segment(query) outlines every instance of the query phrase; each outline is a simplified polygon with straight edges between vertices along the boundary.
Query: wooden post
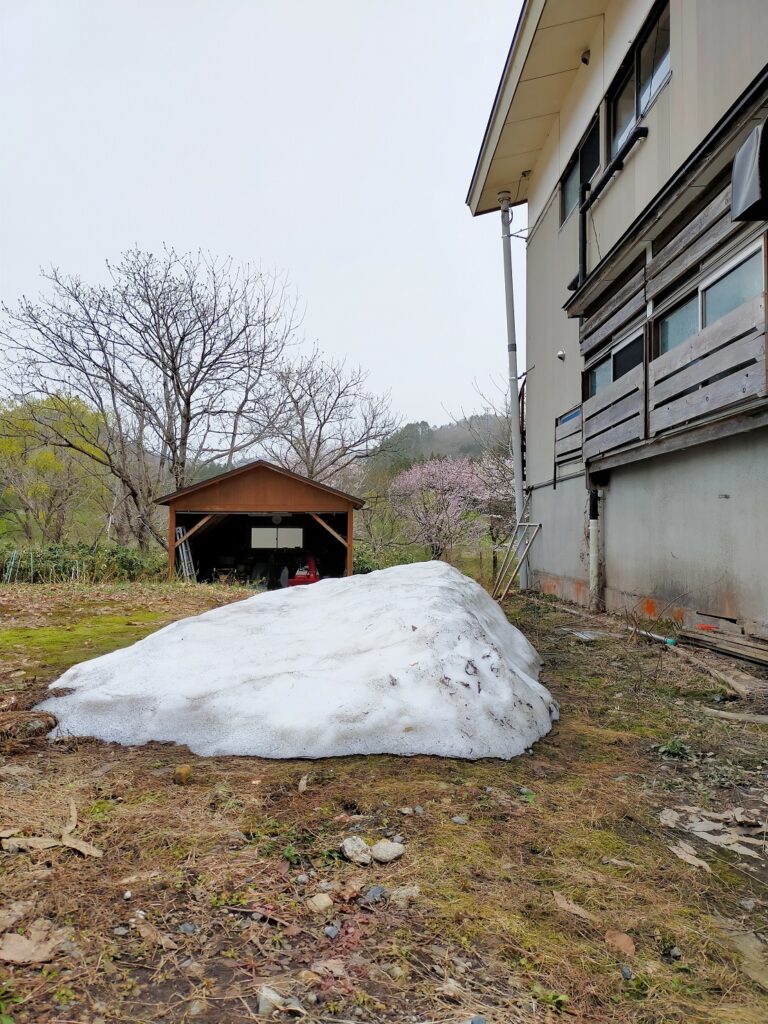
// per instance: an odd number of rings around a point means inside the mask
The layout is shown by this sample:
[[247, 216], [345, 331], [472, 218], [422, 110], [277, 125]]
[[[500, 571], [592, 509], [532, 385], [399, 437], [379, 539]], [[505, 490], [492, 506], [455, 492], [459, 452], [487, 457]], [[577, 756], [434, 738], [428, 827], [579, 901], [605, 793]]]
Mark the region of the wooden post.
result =
[[169, 505], [169, 525], [168, 544], [169, 564], [168, 577], [170, 582], [174, 579], [175, 571], [176, 550], [175, 545], [175, 532], [176, 520], [175, 509], [173, 505]]
[[346, 563], [346, 575], [350, 577], [353, 573], [353, 521], [354, 511], [350, 505], [347, 512], [347, 540]]

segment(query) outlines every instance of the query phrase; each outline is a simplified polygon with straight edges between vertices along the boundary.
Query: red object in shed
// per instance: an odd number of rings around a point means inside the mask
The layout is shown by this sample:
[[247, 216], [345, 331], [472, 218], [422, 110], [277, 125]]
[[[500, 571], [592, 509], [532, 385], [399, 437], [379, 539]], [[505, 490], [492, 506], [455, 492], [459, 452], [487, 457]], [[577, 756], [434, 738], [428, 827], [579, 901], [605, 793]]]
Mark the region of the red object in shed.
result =
[[290, 578], [287, 583], [287, 587], [306, 585], [318, 582], [321, 578], [317, 570], [315, 560], [313, 556], [308, 556], [307, 563], [307, 570], [299, 569], [294, 577]]

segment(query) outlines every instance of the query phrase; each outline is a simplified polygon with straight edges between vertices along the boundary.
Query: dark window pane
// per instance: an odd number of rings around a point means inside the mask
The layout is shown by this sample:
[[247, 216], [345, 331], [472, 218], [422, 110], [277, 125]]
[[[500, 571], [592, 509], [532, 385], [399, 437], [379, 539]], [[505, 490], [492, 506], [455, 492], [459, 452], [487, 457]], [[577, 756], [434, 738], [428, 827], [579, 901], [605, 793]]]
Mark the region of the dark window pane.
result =
[[659, 320], [659, 354], [664, 354], [685, 341], [698, 332], [698, 295], [694, 295]]
[[590, 397], [594, 395], [611, 383], [612, 379], [612, 373], [611, 358], [609, 357], [590, 369], [588, 375], [588, 393]]
[[669, 8], [667, 5], [640, 49], [639, 66], [639, 114], [644, 112], [664, 81], [669, 71], [670, 61], [670, 23]]
[[624, 83], [620, 86], [611, 103], [612, 153], [616, 153], [629, 134], [636, 121], [634, 67], [629, 73]]
[[705, 290], [704, 289], [703, 325], [714, 322], [755, 296], [763, 290], [762, 253], [757, 252]]
[[561, 189], [561, 224], [578, 203], [579, 193], [579, 163], [577, 159], [569, 169], [562, 180]]
[[613, 379], [616, 380], [643, 362], [643, 353], [644, 347], [642, 334], [616, 352], [613, 357]]
[[600, 164], [600, 140], [599, 119], [596, 119], [583, 142], [580, 151], [580, 177], [581, 183], [589, 183]]

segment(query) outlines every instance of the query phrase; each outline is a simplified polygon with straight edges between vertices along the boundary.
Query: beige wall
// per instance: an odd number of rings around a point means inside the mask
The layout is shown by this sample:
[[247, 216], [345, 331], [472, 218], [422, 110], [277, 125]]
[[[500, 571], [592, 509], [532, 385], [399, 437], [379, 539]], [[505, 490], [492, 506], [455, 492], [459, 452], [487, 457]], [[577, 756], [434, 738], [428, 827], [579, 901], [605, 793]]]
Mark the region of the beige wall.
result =
[[[561, 307], [569, 295], [565, 284], [573, 275], [571, 254], [577, 247], [577, 222], [572, 217], [559, 229], [559, 204], [555, 200], [545, 210], [535, 245], [529, 245], [527, 267], [528, 292], [527, 299], [527, 347], [526, 351], [528, 428], [527, 433], [527, 483], [536, 484], [552, 478], [555, 418], [581, 402], [581, 359], [578, 343], [578, 321], [567, 319]], [[558, 360], [557, 353], [561, 348], [565, 353], [565, 360]]]
[[[599, 205], [605, 216], [595, 213], [602, 251], [613, 243], [763, 67], [768, 59], [768, 0], [671, 0], [671, 79], [643, 120], [650, 130], [649, 138], [634, 150], [623, 171], [609, 187]], [[579, 141], [652, 7], [652, 0], [613, 0], [590, 44], [590, 65], [580, 68], [530, 178], [529, 223], [535, 226]]]

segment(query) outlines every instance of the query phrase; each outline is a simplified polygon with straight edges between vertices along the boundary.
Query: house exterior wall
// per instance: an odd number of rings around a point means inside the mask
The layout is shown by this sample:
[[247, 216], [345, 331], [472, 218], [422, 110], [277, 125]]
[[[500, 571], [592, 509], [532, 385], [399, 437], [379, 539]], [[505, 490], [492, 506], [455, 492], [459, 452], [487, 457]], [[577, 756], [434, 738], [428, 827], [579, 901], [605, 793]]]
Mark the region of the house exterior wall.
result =
[[768, 428], [663, 456], [614, 471], [604, 494], [603, 534], [605, 563], [605, 599], [607, 608], [617, 610], [629, 607], [651, 617], [697, 619], [702, 615], [721, 616], [763, 625], [768, 621], [768, 545], [764, 542], [768, 487]]
[[[692, 620], [698, 611], [768, 623], [768, 546], [758, 543], [767, 487], [768, 430], [756, 430], [728, 440], [707, 443], [612, 470], [602, 494], [605, 601], [609, 608], [639, 607], [648, 614], [670, 603], [678, 617]], [[543, 525], [530, 556], [533, 586], [586, 604], [588, 569], [585, 534], [586, 476], [581, 462], [554, 467], [554, 419], [581, 402], [584, 361], [579, 350], [579, 322], [563, 312], [578, 265], [578, 217], [575, 211], [560, 225], [559, 180], [597, 108], [601, 110], [603, 141], [600, 176], [607, 162], [604, 95], [653, 6], [652, 0], [612, 0], [592, 41], [589, 66], [580, 68], [532, 173], [529, 188], [529, 236], [527, 246], [527, 485], [532, 487], [530, 519]], [[648, 137], [633, 148], [622, 170], [605, 190], [588, 219], [588, 271], [613, 246], [765, 65], [768, 41], [765, 0], [671, 0], [671, 76], [640, 123], [649, 129]]]

